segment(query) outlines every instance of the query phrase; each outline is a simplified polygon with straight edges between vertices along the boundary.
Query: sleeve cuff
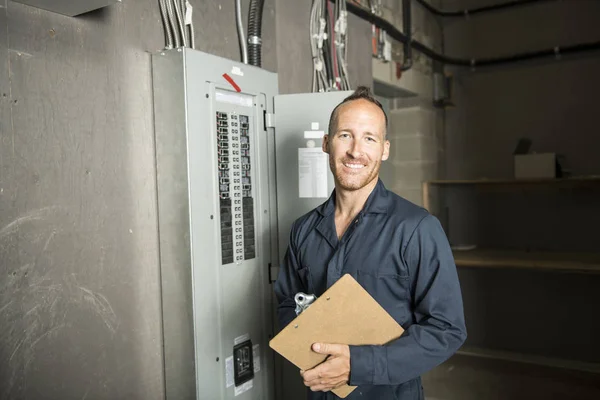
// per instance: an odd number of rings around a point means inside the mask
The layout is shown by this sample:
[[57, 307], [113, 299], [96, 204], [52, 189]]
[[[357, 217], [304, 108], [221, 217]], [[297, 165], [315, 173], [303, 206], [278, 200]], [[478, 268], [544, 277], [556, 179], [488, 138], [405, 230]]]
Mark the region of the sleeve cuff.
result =
[[352, 386], [367, 385], [373, 384], [374, 364], [374, 351], [373, 346], [349, 346], [350, 350], [350, 365], [351, 363], [349, 384]]

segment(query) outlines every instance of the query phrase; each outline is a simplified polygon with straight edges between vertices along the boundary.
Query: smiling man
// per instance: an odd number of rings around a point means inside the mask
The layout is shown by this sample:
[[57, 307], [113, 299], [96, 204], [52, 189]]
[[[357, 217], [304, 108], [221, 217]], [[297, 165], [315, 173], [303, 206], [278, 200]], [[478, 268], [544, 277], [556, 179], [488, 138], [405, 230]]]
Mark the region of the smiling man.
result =
[[330, 167], [335, 179], [335, 190], [326, 202], [294, 222], [291, 230], [290, 241], [275, 287], [279, 303], [278, 312], [282, 328], [296, 317], [294, 297], [298, 291], [319, 296], [346, 273], [351, 274], [406, 331], [400, 338], [384, 346], [354, 346], [341, 343], [314, 343], [313, 351], [329, 356], [325, 362], [311, 370], [301, 372], [305, 385], [310, 388], [309, 398], [315, 400], [338, 399], [330, 390], [347, 383], [358, 387], [346, 399], [401, 400], [424, 399], [420, 375], [443, 362], [459, 348], [466, 338], [461, 292], [453, 257], [446, 237], [437, 219], [425, 210], [388, 191], [379, 177], [380, 164], [389, 157], [390, 143], [386, 138], [387, 118], [381, 105], [364, 86], [359, 88], [336, 107], [331, 115], [328, 135], [324, 136], [323, 151], [329, 154]]

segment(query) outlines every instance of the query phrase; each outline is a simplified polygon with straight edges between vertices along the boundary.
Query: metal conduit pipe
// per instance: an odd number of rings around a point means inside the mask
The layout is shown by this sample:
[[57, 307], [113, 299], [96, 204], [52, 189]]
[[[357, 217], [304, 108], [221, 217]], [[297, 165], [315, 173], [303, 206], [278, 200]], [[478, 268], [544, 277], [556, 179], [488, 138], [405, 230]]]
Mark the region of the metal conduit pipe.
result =
[[248, 53], [246, 41], [244, 31], [241, 10], [241, 0], [235, 0], [235, 5], [236, 23], [241, 54], [242, 61], [244, 64], [248, 64]]
[[261, 35], [262, 27], [262, 17], [264, 4], [264, 0], [251, 0], [250, 5], [248, 19], [248, 56], [250, 65], [261, 67], [261, 57], [262, 39]]

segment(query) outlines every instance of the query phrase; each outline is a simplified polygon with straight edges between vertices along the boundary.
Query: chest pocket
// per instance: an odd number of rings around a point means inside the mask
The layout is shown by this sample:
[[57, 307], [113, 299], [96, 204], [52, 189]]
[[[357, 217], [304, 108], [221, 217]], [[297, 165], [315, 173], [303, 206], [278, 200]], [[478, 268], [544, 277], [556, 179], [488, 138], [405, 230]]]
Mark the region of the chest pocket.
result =
[[409, 277], [387, 272], [377, 271], [367, 271], [359, 269], [356, 273], [356, 279], [371, 296], [401, 325], [406, 323], [409, 319], [409, 304], [410, 300], [409, 291]]

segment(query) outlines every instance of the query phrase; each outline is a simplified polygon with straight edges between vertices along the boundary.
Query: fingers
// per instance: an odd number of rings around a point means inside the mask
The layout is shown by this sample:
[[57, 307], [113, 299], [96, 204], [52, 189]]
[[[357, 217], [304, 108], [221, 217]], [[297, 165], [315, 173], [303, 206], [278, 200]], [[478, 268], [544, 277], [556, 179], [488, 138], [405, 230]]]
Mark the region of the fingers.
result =
[[301, 374], [305, 381], [309, 382], [314, 380], [321, 379], [327, 379], [337, 377], [349, 372], [345, 367], [346, 363], [344, 359], [340, 358], [330, 358], [330, 359], [311, 370], [305, 371]]
[[318, 391], [329, 391], [336, 388], [343, 386], [347, 383], [346, 377], [341, 376], [334, 378], [314, 381], [309, 384], [305, 383], [306, 386], [310, 388], [310, 390], [315, 392]]
[[334, 344], [322, 343], [315, 343], [312, 347], [313, 351], [317, 353], [322, 354], [341, 356], [344, 355], [344, 356], [349, 355], [349, 349], [347, 345]]
[[349, 378], [349, 372], [343, 368], [343, 359], [332, 359], [312, 370], [306, 371], [302, 373], [304, 381], [304, 385], [308, 387], [313, 391], [328, 391], [347, 383]]
[[342, 371], [338, 371], [338, 366], [334, 359], [331, 360], [327, 361], [317, 367], [316, 367], [301, 374], [305, 382], [311, 382], [315, 380], [332, 378], [341, 375]]

